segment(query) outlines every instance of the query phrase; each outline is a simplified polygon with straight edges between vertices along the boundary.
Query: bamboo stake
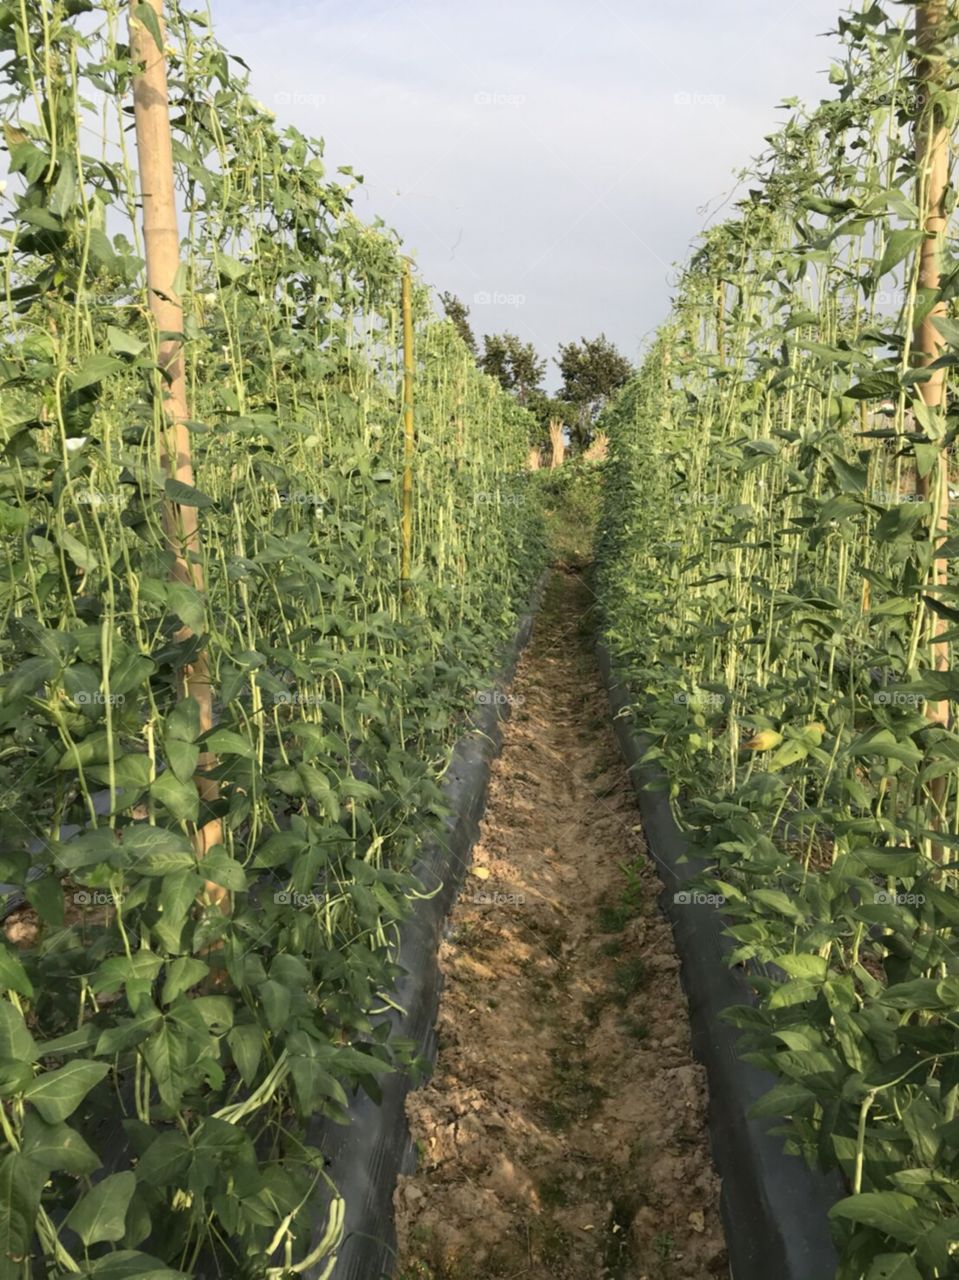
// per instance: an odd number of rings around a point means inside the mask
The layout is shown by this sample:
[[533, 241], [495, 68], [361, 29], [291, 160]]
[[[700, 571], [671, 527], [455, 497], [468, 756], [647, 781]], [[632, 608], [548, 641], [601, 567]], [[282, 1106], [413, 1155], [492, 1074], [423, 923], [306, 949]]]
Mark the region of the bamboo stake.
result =
[[[949, 176], [950, 131], [935, 95], [943, 74], [940, 27], [947, 15], [947, 0], [927, 0], [916, 5], [916, 39], [921, 55], [917, 68], [922, 89], [916, 120], [916, 151], [920, 216], [926, 236], [919, 248], [918, 286], [938, 293], [941, 286], [942, 245], [948, 222], [946, 207]], [[938, 549], [947, 535], [949, 507], [949, 450], [943, 448], [932, 471], [919, 478], [917, 487], [924, 500], [931, 502], [930, 527]], [[915, 360], [919, 367], [933, 363], [941, 353], [945, 343], [933, 320], [948, 313], [945, 302], [939, 299], [917, 326], [914, 335]], [[936, 416], [945, 412], [945, 369], [937, 369], [919, 387], [924, 403]], [[932, 670], [943, 671], [949, 668], [948, 645], [934, 643], [946, 628], [946, 621], [933, 613], [928, 634], [932, 645]], [[949, 703], [946, 699], [926, 703], [925, 714], [929, 722], [949, 728]], [[937, 553], [933, 563], [929, 584], [933, 588], [945, 585], [948, 579], [948, 560]], [[938, 811], [943, 811], [947, 790], [946, 777], [939, 777], [928, 784], [929, 793]], [[932, 856], [940, 862], [946, 853], [942, 845], [933, 842]], [[938, 812], [930, 825], [938, 829], [942, 821]]]
[[[919, 288], [940, 291], [942, 246], [947, 225], [946, 200], [948, 192], [950, 133], [941, 111], [934, 104], [934, 94], [942, 75], [939, 27], [947, 15], [947, 0], [929, 0], [916, 6], [916, 41], [924, 56], [917, 66], [923, 89], [916, 124], [917, 168], [922, 225], [927, 234], [919, 248]], [[934, 470], [918, 480], [918, 489], [924, 500], [932, 502], [931, 526], [936, 532], [938, 546], [946, 535], [949, 511], [948, 450], [943, 450]], [[916, 328], [913, 341], [918, 366], [932, 364], [943, 351], [945, 341], [933, 321], [947, 314], [947, 304], [940, 298]], [[919, 387], [923, 401], [933, 412], [945, 410], [945, 369], [937, 369]], [[948, 701], [928, 702], [925, 710], [929, 720], [948, 725]], [[947, 580], [948, 560], [939, 556], [934, 561], [930, 586], [942, 586]], [[949, 660], [945, 645], [934, 646], [933, 668], [937, 670], [948, 670]], [[931, 626], [933, 640], [946, 629], [946, 621], [934, 615]]]
[[563, 436], [563, 422], [557, 419], [551, 419], [549, 423], [549, 430], [551, 449], [550, 470], [555, 469], [563, 464], [565, 454], [565, 442]]
[[402, 539], [401, 580], [405, 590], [411, 574], [413, 510], [412, 504], [413, 488], [413, 464], [415, 448], [414, 409], [414, 361], [412, 307], [412, 285], [410, 265], [407, 260], [404, 264], [402, 279], [403, 367], [404, 471], [402, 485]]
[[[130, 33], [131, 55], [138, 68], [133, 81], [135, 128], [140, 180], [149, 307], [160, 335], [158, 362], [164, 376], [164, 414], [167, 424], [160, 443], [161, 463], [170, 478], [192, 486], [194, 482], [182, 344], [183, 308], [174, 290], [179, 264], [179, 239], [174, 184], [173, 154], [164, 45], [163, 0], [146, 0], [156, 17], [160, 38], [159, 46], [149, 28], [133, 16], [138, 0], [131, 0]], [[166, 539], [175, 556], [171, 578], [204, 592], [197, 509], [169, 501], [164, 503], [163, 522]], [[200, 733], [213, 727], [212, 691], [207, 653], [202, 652], [178, 673], [179, 698], [193, 697], [200, 708]], [[222, 839], [221, 822], [213, 819], [196, 827], [193, 840], [199, 858]], [[218, 798], [218, 786], [213, 780], [199, 773], [195, 779], [202, 805], [209, 805]], [[204, 892], [225, 914], [229, 912], [229, 892], [208, 881]], [[175, 634], [178, 642], [192, 637], [194, 633], [185, 625]], [[215, 757], [203, 753], [198, 762], [200, 770], [210, 765]]]
[[717, 277], [715, 294], [716, 302], [716, 349], [717, 359], [720, 367], [725, 367], [726, 363], [725, 340], [725, 317], [726, 289], [725, 282], [721, 277]]

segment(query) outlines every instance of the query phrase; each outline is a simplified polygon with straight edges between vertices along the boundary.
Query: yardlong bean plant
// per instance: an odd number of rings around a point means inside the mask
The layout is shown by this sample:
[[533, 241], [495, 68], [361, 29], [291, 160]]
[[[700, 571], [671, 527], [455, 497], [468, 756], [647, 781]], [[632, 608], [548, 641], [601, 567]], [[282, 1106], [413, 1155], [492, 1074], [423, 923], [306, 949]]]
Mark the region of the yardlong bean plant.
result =
[[[154, 5], [121, 6], [113, 0], [21, 0], [0, 4], [0, 80], [8, 179], [2, 206], [4, 330], [0, 353], [0, 798], [0, 878], [19, 909], [0, 946], [0, 1276], [79, 1274], [96, 1277], [327, 1274], [338, 1243], [343, 1208], [332, 1188], [318, 1231], [315, 1204], [327, 1176], [306, 1128], [311, 1116], [344, 1119], [350, 1090], [377, 1091], [377, 1079], [411, 1056], [386, 1036], [395, 925], [420, 889], [410, 871], [422, 841], [438, 833], [444, 809], [438, 783], [478, 682], [509, 632], [541, 561], [540, 529], [523, 492], [526, 414], [478, 369], [450, 324], [434, 319], [426, 288], [413, 284], [416, 413], [410, 564], [401, 582], [402, 350], [400, 245], [383, 225], [362, 225], [351, 209], [352, 174], [326, 175], [321, 147], [252, 100], [243, 68], [214, 39], [206, 16], [170, 5], [163, 32]], [[183, 306], [183, 333], [159, 333], [150, 316], [130, 120], [137, 73], [127, 25], [166, 56], [182, 246], [175, 287]], [[168, 374], [159, 353], [168, 342], [183, 346], [194, 484], [175, 478], [166, 463]], [[164, 512], [195, 512], [200, 535], [178, 575]], [[207, 727], [183, 673], [207, 671], [214, 721]]]
[[731, 219], [705, 233], [679, 282], [672, 314], [653, 340], [641, 370], [605, 418], [612, 448], [599, 580], [608, 636], [634, 693], [637, 717], [666, 773], [676, 808], [710, 862], [703, 884], [724, 897], [735, 962], [753, 969], [757, 1004], [730, 1014], [743, 1029], [745, 1055], [781, 1078], [762, 1110], [781, 1119], [789, 1148], [844, 1176], [847, 1193], [832, 1212], [844, 1279], [943, 1277], [959, 1274], [959, 944], [956, 673], [951, 662], [959, 614], [955, 567], [959, 546], [945, 518], [958, 418], [951, 392], [959, 353], [954, 194], [942, 181], [956, 124], [957, 6], [933, 1], [916, 6], [867, 4], [839, 21], [846, 53], [829, 74], [836, 95], [809, 111], [790, 101], [790, 117], [746, 179], [748, 192]]

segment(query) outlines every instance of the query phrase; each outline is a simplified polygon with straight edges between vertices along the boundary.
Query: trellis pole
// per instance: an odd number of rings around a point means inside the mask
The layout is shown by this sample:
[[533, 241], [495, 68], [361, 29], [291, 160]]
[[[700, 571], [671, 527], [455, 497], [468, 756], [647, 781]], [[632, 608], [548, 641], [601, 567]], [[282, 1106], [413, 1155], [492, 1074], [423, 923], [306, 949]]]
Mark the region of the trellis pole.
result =
[[[132, 0], [129, 23], [131, 56], [137, 67], [133, 80], [134, 115], [143, 217], [143, 226], [149, 307], [158, 331], [158, 364], [162, 374], [164, 427], [161, 438], [161, 463], [169, 479], [193, 487], [194, 481], [183, 353], [183, 307], [176, 290], [180, 262], [164, 34], [163, 0]], [[175, 556], [171, 579], [204, 592], [197, 508], [168, 497], [163, 508], [164, 533]], [[202, 650], [178, 672], [179, 698], [192, 697], [199, 706], [200, 733], [213, 728], [213, 698], [207, 653]], [[220, 820], [203, 821], [203, 809], [219, 797], [216, 782], [200, 772], [195, 779], [201, 802], [201, 816], [193, 835], [199, 858], [222, 839]], [[209, 881], [205, 887], [207, 899], [229, 912], [229, 892]], [[178, 641], [188, 640], [195, 634], [186, 624], [175, 633]], [[213, 756], [201, 754], [198, 763], [201, 770], [213, 762]]]
[[403, 588], [407, 589], [411, 573], [413, 521], [413, 465], [415, 450], [414, 398], [414, 379], [415, 363], [412, 313], [412, 282], [410, 264], [408, 260], [403, 265], [402, 284], [403, 367], [404, 469], [402, 483], [402, 515], [401, 526], [402, 538], [401, 571], [400, 575]]

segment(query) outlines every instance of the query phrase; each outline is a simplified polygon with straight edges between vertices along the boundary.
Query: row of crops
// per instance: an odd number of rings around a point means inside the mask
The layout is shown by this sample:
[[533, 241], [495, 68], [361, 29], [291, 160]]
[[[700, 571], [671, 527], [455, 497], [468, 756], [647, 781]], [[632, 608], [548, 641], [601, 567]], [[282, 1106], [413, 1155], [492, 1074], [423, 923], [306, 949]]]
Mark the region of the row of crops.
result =
[[959, 1275], [959, 807], [959, 742], [954, 711], [959, 682], [951, 657], [959, 631], [959, 598], [954, 567], [959, 548], [947, 515], [959, 416], [951, 400], [959, 351], [959, 271], [948, 169], [959, 85], [959, 10], [931, 0], [919, 5], [866, 4], [840, 21], [844, 53], [829, 75], [835, 94], [810, 111], [796, 105], [752, 171], [733, 216], [706, 232], [678, 283], [673, 307], [637, 375], [603, 421], [612, 441], [599, 583], [611, 642], [634, 692], [638, 719], [665, 771], [678, 812], [712, 863], [702, 887], [723, 900], [736, 962], [751, 972], [757, 1002], [735, 1012], [747, 1057], [779, 1078], [762, 1111], [780, 1121], [789, 1149], [842, 1176], [847, 1194], [832, 1210], [843, 1279], [908, 1280]]
[[[0, 945], [0, 1276], [328, 1275], [343, 1215], [307, 1121], [344, 1118], [349, 1094], [409, 1061], [412, 1049], [386, 1036], [394, 929], [420, 890], [410, 870], [422, 842], [439, 829], [444, 811], [438, 782], [477, 686], [509, 633], [543, 555], [532, 504], [519, 501], [529, 428], [525, 412], [478, 368], [451, 324], [439, 321], [387, 228], [363, 225], [351, 210], [352, 173], [326, 174], [321, 148], [250, 98], [244, 66], [215, 40], [205, 15], [158, 2], [122, 6], [114, 0], [29, 0], [0, 4], [0, 73], [6, 176], [1, 223], [4, 315], [0, 359], [0, 880], [14, 912]], [[183, 244], [157, 216], [158, 191], [172, 180]]]

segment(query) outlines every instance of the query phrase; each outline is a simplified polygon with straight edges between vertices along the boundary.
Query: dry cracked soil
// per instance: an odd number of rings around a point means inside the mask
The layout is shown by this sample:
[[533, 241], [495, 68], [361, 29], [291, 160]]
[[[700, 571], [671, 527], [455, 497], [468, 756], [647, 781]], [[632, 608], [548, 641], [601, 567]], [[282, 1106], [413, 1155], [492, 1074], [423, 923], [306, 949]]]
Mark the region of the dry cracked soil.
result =
[[669, 927], [657, 904], [662, 887], [645, 849], [635, 801], [614, 738], [587, 622], [592, 595], [580, 571], [560, 564], [553, 572], [543, 606], [511, 687], [512, 715], [505, 727], [504, 750], [493, 766], [488, 804], [468, 881], [452, 915], [439, 958], [444, 976], [437, 1068], [426, 1086], [408, 1096], [407, 1112], [419, 1159], [415, 1175], [401, 1178], [395, 1196], [400, 1280], [704, 1280], [729, 1274], [719, 1211], [719, 1183], [711, 1162], [706, 1127], [707, 1096], [703, 1069], [692, 1059], [686, 1005]]

